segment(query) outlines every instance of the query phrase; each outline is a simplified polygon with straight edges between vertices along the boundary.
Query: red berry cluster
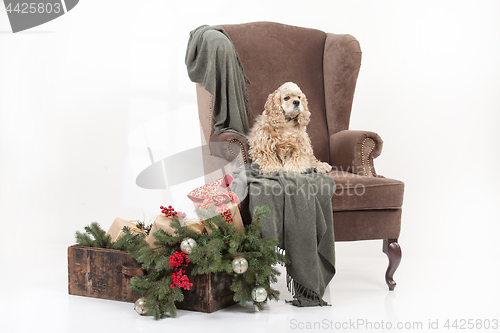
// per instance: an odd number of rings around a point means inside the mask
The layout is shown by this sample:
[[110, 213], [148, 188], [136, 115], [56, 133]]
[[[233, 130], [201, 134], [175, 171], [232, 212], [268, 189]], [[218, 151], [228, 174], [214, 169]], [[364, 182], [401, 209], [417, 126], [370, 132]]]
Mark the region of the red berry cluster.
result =
[[189, 282], [189, 278], [185, 275], [185, 271], [184, 267], [187, 267], [190, 261], [185, 253], [176, 251], [173, 255], [170, 256], [169, 261], [170, 266], [175, 270], [171, 277], [172, 279], [172, 283], [169, 287], [173, 288], [177, 286], [188, 291], [193, 284]]
[[171, 267], [175, 270], [181, 269], [181, 267], [187, 267], [189, 263], [189, 259], [188, 259], [186, 254], [185, 253], [176, 251], [173, 255], [170, 256], [169, 263]]
[[160, 206], [160, 208], [163, 214], [164, 214], [168, 217], [177, 217], [181, 219], [185, 217], [186, 215], [186, 214], [182, 212], [178, 212], [174, 210], [174, 209], [170, 204], [168, 207]]
[[193, 283], [190, 283], [188, 277], [184, 274], [186, 270], [182, 269], [172, 274], [172, 279], [173, 283], [169, 286], [173, 289], [176, 285], [177, 286], [186, 290], [190, 290], [190, 287], [193, 286]]

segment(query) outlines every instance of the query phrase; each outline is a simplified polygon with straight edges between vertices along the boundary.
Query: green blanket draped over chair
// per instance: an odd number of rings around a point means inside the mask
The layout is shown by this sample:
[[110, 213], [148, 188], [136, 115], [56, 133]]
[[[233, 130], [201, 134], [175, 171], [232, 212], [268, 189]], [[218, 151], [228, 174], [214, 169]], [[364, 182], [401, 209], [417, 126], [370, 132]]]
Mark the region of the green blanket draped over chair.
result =
[[241, 62], [227, 33], [221, 28], [205, 25], [197, 28], [191, 33], [188, 43], [185, 61], [191, 81], [205, 85], [205, 89], [213, 96], [213, 116], [215, 120], [214, 133], [218, 135], [227, 131], [236, 133], [245, 136], [249, 131], [249, 123], [250, 109], [246, 85], [249, 81], [244, 72]]
[[327, 305], [322, 298], [328, 284], [335, 274], [335, 254], [332, 205], [331, 200], [336, 186], [331, 177], [318, 173], [313, 168], [302, 174], [276, 172], [269, 175], [260, 174], [258, 164], [247, 164], [233, 172], [234, 180], [231, 184], [231, 190], [237, 194], [242, 202], [242, 215], [244, 220], [251, 220], [249, 215], [258, 206], [268, 205], [271, 213], [261, 219], [263, 237], [276, 237], [279, 241], [279, 246], [290, 260], [286, 268], [288, 289], [293, 293], [295, 299], [292, 303], [298, 306], [306, 306]]

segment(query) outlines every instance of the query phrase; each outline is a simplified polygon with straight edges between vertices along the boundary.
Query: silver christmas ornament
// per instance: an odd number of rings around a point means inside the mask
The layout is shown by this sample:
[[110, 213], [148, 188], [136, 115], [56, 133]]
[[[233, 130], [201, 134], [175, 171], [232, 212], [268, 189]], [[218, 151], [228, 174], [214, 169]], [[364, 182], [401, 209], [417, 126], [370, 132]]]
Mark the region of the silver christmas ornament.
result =
[[185, 238], [181, 243], [180, 248], [182, 252], [189, 255], [192, 251], [193, 248], [197, 246], [197, 244], [195, 240], [191, 238]]
[[238, 256], [234, 258], [231, 264], [232, 265], [232, 269], [235, 273], [240, 274], [242, 274], [246, 272], [248, 268], [248, 262], [245, 258], [241, 256]]
[[140, 297], [135, 303], [134, 308], [137, 313], [141, 315], [145, 315], [147, 314], [147, 310], [145, 306], [144, 307], [145, 302], [145, 298], [144, 297]]
[[252, 290], [252, 298], [255, 302], [259, 303], [264, 302], [267, 298], [267, 292], [264, 287], [257, 287]]

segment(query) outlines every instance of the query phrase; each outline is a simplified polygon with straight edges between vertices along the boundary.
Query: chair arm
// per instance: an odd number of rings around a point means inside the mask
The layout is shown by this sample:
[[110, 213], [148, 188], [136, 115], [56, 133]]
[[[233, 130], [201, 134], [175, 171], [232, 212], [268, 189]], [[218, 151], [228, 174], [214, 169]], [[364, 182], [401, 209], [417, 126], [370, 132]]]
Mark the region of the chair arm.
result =
[[379, 177], [376, 173], [374, 168], [373, 159], [379, 156], [382, 150], [383, 142], [379, 135], [373, 132], [368, 131], [344, 130], [330, 136], [330, 157], [331, 165], [341, 171], [347, 171], [355, 174], [373, 177]]
[[228, 132], [223, 132], [222, 134], [216, 135], [212, 133], [209, 140], [210, 144], [210, 149], [212, 156], [215, 156], [221, 158], [227, 162], [231, 162], [238, 158], [240, 159], [240, 164], [245, 164], [250, 162], [250, 158], [248, 154], [249, 147], [248, 140], [244, 137], [236, 133]]

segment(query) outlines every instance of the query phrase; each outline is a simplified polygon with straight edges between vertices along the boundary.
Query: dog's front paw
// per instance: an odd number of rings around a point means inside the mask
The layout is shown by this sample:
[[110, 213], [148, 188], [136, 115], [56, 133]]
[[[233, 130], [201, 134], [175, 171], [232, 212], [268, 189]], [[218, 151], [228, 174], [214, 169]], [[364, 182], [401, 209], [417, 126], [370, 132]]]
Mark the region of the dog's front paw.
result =
[[320, 162], [318, 161], [314, 166], [315, 169], [319, 172], [324, 174], [330, 172], [332, 168], [329, 164], [324, 162]]
[[269, 174], [280, 171], [283, 167], [280, 165], [260, 165], [259, 167], [261, 173], [269, 175]]
[[285, 173], [305, 173], [307, 170], [307, 168], [303, 166], [302, 167], [298, 165], [291, 163], [290, 164], [286, 164], [283, 169]]

